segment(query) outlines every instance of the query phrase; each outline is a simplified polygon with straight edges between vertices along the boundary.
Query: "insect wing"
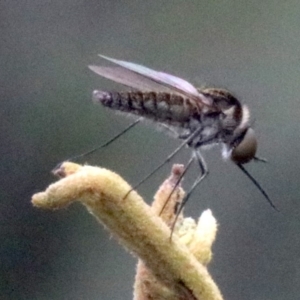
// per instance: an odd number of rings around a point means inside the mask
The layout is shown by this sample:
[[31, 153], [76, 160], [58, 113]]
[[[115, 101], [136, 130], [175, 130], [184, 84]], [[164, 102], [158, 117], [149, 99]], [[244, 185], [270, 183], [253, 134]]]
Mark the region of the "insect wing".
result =
[[103, 77], [122, 84], [129, 87], [140, 90], [150, 91], [172, 92], [172, 90], [159, 84], [148, 78], [132, 71], [123, 67], [104, 67], [100, 66], [90, 65], [89, 68], [94, 72], [99, 75]]
[[151, 80], [160, 84], [168, 87], [188, 97], [196, 98], [202, 102], [207, 105], [211, 105], [211, 100], [206, 97], [200, 93], [198, 91], [195, 87], [185, 80], [180, 78], [163, 72], [159, 72], [151, 69], [144, 66], [129, 62], [114, 59], [103, 55], [98, 55], [101, 57], [124, 68], [133, 72], [141, 75]]

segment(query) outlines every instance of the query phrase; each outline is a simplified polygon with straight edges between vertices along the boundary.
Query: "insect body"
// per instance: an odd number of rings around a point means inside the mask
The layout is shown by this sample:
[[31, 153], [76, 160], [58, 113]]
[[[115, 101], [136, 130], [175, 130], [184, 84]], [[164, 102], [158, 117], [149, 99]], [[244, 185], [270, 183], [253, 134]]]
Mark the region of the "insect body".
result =
[[[250, 126], [250, 116], [248, 108], [240, 103], [238, 99], [226, 90], [211, 88], [198, 89], [185, 80], [166, 73], [156, 71], [137, 64], [114, 59], [100, 55], [100, 56], [116, 65], [112, 67], [89, 66], [90, 69], [99, 75], [134, 89], [134, 91], [114, 92], [95, 90], [93, 96], [94, 101], [112, 109], [132, 114], [155, 121], [167, 128], [184, 142], [166, 159], [168, 160], [176, 154], [185, 144], [192, 149], [201, 171], [190, 192], [204, 179], [208, 172], [200, 151], [203, 146], [213, 144], [220, 144], [224, 147], [222, 153], [224, 158], [229, 159], [241, 169], [259, 189], [274, 209], [275, 207], [266, 193], [258, 183], [242, 165], [252, 160], [262, 160], [255, 156], [257, 147], [257, 142], [253, 130]], [[186, 202], [190, 194], [188, 193], [180, 210]]]

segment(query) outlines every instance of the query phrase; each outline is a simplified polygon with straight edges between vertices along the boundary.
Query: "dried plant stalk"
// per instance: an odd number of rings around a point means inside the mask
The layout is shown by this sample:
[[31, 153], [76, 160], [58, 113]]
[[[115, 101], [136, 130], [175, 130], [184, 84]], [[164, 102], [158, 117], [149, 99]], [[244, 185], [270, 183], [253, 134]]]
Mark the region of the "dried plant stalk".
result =
[[[164, 197], [160, 195], [151, 209], [134, 190], [125, 197], [131, 188], [120, 176], [106, 169], [88, 166], [82, 166], [71, 163], [64, 163], [57, 172], [63, 178], [47, 188], [45, 192], [35, 194], [32, 198], [33, 205], [44, 209], [57, 209], [68, 205], [75, 201], [79, 201], [87, 207], [88, 211], [94, 215], [118, 240], [122, 245], [141, 260], [146, 269], [163, 289], [152, 289], [155, 298], [142, 298], [146, 294], [137, 295], [139, 289], [135, 288], [135, 299], [182, 299], [221, 300], [222, 296], [201, 260], [202, 255], [195, 255], [204, 252], [206, 259], [211, 256], [210, 248], [216, 232], [216, 222], [211, 222], [212, 228], [207, 230], [215, 234], [205, 232], [204, 236], [210, 236], [210, 242], [201, 242], [206, 250], [197, 251], [203, 246], [195, 246], [197, 242], [203, 240], [203, 236], [196, 226], [180, 237], [175, 234], [170, 243], [170, 229], [158, 215], [158, 204]], [[173, 196], [176, 201], [183, 196], [183, 191], [177, 188]], [[173, 179], [169, 179], [169, 183], [174, 186], [174, 178], [179, 175], [173, 170]], [[188, 244], [193, 245], [193, 254], [188, 248]], [[179, 235], [181, 230], [185, 226], [181, 226], [177, 231]], [[166, 187], [162, 186], [157, 195]], [[137, 273], [143, 273], [143, 267]], [[186, 236], [193, 237], [187, 240]], [[183, 225], [187, 222], [182, 221]]]

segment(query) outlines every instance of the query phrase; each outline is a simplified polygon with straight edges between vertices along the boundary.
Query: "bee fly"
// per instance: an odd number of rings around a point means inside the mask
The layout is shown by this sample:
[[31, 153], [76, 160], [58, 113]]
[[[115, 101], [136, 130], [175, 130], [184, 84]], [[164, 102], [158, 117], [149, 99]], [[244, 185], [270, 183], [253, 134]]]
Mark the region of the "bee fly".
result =
[[[185, 80], [163, 72], [159, 72], [134, 63], [114, 59], [101, 55], [99, 56], [115, 65], [111, 67], [90, 65], [90, 69], [99, 75], [134, 89], [133, 91], [113, 92], [98, 90], [93, 91], [93, 101], [111, 109], [139, 116], [137, 120], [107, 143], [101, 146], [106, 146], [138, 123], [144, 118], [153, 120], [167, 129], [176, 137], [182, 141], [181, 145], [173, 152], [154, 170], [135, 187], [151, 176], [185, 146], [192, 148], [193, 154], [187, 165], [186, 170], [195, 159], [200, 169], [200, 173], [177, 211], [178, 216], [195, 187], [207, 176], [208, 170], [200, 151], [206, 145], [218, 144], [222, 145], [222, 156], [232, 161], [254, 184], [273, 208], [277, 210], [265, 191], [249, 172], [244, 168], [244, 164], [252, 160], [265, 161], [256, 156], [257, 142], [253, 130], [250, 125], [250, 114], [247, 106], [241, 104], [239, 100], [225, 89], [209, 88], [198, 89]], [[97, 150], [93, 149], [83, 156]]]

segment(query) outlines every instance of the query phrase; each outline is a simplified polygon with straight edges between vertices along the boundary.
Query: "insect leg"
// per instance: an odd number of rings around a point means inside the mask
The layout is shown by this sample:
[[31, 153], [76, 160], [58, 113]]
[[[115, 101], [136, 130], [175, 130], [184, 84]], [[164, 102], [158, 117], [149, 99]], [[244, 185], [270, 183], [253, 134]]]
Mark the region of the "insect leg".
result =
[[205, 161], [202, 156], [200, 150], [195, 150], [197, 151], [194, 151], [193, 155], [195, 155], [200, 169], [200, 174], [195, 181], [183, 200], [180, 205], [175, 217], [174, 223], [172, 225], [171, 229], [171, 233], [170, 240], [172, 240], [172, 237], [177, 220], [182, 210], [189, 199], [192, 193], [198, 185], [208, 174], [208, 169], [206, 165]]
[[153, 170], [145, 177], [133, 187], [128, 191], [124, 197], [124, 199], [134, 190], [136, 189], [143, 183], [148, 179], [155, 173], [160, 169], [174, 157], [180, 150], [190, 142], [199, 134], [200, 134], [203, 129], [202, 127], [201, 127], [196, 130], [185, 140], [173, 151], [170, 155]]
[[178, 186], [184, 176], [190, 167], [195, 158], [195, 156], [193, 155], [188, 162], [185, 168], [180, 176], [177, 181], [168, 197], [165, 202], [159, 214], [160, 215], [161, 215], [169, 201], [172, 195]]
[[[76, 160], [91, 154], [107, 146], [113, 142], [117, 139], [122, 135], [128, 131], [140, 122], [143, 118], [139, 118], [136, 120], [108, 141], [107, 142], [88, 151], [78, 155], [72, 157], [68, 159], [67, 160], [67, 161]], [[58, 164], [57, 165], [54, 169], [55, 170], [59, 168], [61, 166], [62, 162]]]

